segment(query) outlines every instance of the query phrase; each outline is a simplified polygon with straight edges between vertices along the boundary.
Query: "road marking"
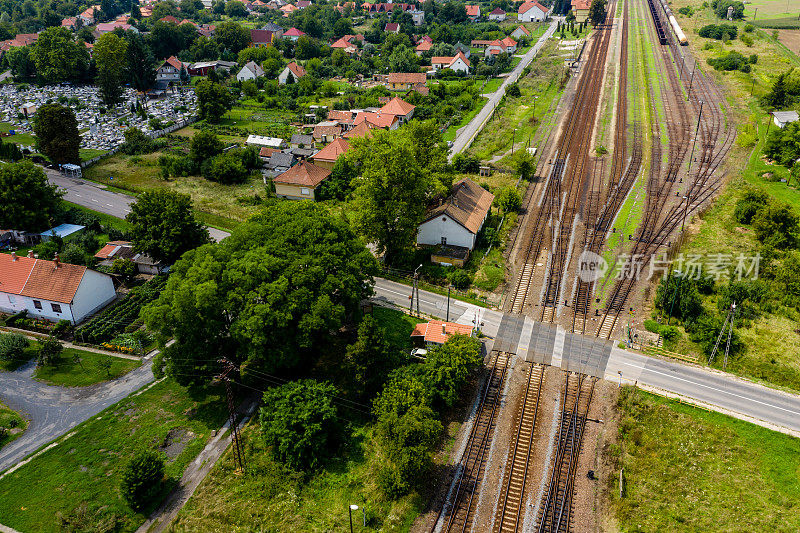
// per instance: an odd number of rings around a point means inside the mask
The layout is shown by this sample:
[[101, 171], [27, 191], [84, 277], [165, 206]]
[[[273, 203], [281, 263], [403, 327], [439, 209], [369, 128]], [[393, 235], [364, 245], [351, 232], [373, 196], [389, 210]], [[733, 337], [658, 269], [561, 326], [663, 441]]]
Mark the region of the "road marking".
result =
[[75, 193], [75, 196], [78, 197], [82, 197], [82, 195]]
[[99, 202], [95, 199], [90, 199], [94, 202], [96, 203]]
[[800, 416], [800, 412], [778, 406], [751, 398], [715, 387], [680, 377], [647, 368], [622, 361], [620, 361], [622, 364], [666, 377], [688, 383], [714, 391], [755, 403], [768, 407], [781, 410], [794, 415]]
[[114, 206], [111, 204], [106, 204], [107, 206], [112, 207]]

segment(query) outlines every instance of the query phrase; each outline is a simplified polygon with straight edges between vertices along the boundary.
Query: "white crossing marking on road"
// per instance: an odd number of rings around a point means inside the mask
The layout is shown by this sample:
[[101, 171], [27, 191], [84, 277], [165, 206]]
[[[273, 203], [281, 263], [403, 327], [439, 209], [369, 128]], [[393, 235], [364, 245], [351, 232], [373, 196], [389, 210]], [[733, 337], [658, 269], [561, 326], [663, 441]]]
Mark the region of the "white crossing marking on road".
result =
[[563, 354], [566, 335], [566, 331], [558, 326], [556, 330], [555, 340], [551, 365], [560, 369], [562, 365]]

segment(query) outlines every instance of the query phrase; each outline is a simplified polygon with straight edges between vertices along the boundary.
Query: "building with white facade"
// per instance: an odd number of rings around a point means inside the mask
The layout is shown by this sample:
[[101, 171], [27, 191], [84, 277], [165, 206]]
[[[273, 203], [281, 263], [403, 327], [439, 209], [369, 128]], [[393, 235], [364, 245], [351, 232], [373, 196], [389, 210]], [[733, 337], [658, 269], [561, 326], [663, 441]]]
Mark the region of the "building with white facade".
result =
[[452, 193], [442, 205], [428, 212], [424, 221], [418, 226], [417, 243], [421, 245], [441, 245], [462, 247], [470, 250], [474, 248], [476, 237], [483, 225], [489, 213], [494, 196], [467, 177], [454, 184]]

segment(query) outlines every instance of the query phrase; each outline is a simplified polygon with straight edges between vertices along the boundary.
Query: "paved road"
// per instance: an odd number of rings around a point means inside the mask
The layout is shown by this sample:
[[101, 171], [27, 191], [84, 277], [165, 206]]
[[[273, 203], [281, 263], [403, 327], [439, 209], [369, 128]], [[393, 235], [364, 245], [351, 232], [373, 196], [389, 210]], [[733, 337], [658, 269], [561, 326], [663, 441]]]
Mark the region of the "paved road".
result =
[[558, 21], [562, 17], [555, 17], [551, 22], [549, 27], [531, 48], [523, 57], [519, 63], [506, 78], [498, 90], [491, 94], [488, 101], [477, 115], [465, 126], [459, 131], [451, 147], [449, 155], [449, 160], [468, 147], [486, 123], [504, 95], [508, 85], [517, 81], [524, 69], [528, 66], [547, 40], [555, 33]]
[[148, 383], [154, 379], [151, 369], [151, 359], [147, 359], [143, 365], [116, 380], [86, 387], [67, 388], [47, 385], [32, 378], [36, 363], [32, 361], [13, 372], [0, 372], [0, 399], [12, 409], [27, 414], [31, 420], [28, 428], [21, 437], [0, 449], [0, 472], [11, 467], [42, 446], [47, 444], [107, 407], [117, 402]]
[[[622, 380], [661, 392], [679, 396], [705, 406], [740, 418], [800, 435], [800, 396], [786, 393], [708, 368], [646, 356], [618, 348], [607, 341], [569, 333], [560, 328], [533, 322], [530, 318], [495, 311], [451, 300], [451, 321], [471, 325], [476, 317], [486, 335], [494, 338], [495, 346], [515, 353], [531, 361], [541, 362], [566, 369], [580, 371], [615, 381], [619, 380], [622, 371]], [[374, 299], [408, 308], [410, 287], [383, 279], [377, 279]], [[446, 297], [420, 290], [420, 310], [428, 315], [445, 318], [447, 304]]]
[[[45, 168], [49, 182], [57, 186], [66, 192], [63, 199], [69, 202], [86, 207], [93, 210], [119, 218], [124, 218], [130, 210], [130, 205], [135, 201], [134, 197], [124, 194], [110, 191], [92, 182], [86, 180], [68, 177], [57, 171]], [[219, 241], [231, 234], [227, 232], [209, 227], [209, 233], [215, 241]]]

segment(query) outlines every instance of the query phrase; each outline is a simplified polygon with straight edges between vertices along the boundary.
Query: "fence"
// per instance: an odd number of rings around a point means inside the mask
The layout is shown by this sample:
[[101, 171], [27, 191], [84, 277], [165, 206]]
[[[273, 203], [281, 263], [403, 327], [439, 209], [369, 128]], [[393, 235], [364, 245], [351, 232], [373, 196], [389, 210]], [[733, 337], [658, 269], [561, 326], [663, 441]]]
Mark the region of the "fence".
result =
[[[148, 133], [146, 134], [153, 139], [155, 139], [171, 133], [196, 122], [199, 118], [195, 116], [190, 118], [181, 120], [166, 128]], [[120, 144], [106, 152], [89, 160], [81, 162], [81, 168], [84, 169], [96, 163], [105, 158], [115, 154], [121, 149], [122, 144]]]

